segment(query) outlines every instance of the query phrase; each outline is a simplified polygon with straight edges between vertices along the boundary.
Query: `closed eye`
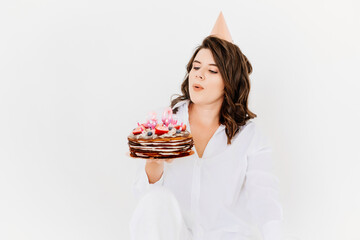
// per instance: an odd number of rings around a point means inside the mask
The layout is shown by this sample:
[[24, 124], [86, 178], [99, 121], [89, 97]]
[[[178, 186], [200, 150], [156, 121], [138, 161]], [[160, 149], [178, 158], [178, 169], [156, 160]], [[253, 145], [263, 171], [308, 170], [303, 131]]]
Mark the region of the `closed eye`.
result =
[[[215, 74], [217, 73], [217, 72], [210, 70], [209, 71]], [[201, 67], [195, 67], [193, 69], [197, 70]]]

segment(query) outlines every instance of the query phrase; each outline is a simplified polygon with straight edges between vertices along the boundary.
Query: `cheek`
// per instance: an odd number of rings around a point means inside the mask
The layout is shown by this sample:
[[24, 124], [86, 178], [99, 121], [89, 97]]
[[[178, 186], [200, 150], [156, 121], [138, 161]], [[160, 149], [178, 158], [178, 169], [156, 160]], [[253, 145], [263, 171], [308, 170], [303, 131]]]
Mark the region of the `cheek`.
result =
[[219, 92], [223, 92], [224, 86], [223, 80], [221, 79], [214, 79], [213, 84], [212, 82], [212, 87], [214, 90], [215, 91], [221, 93]]
[[190, 71], [188, 75], [189, 75], [189, 81], [191, 81], [192, 80], [194, 76], [192, 75], [194, 75], [193, 72], [194, 71]]

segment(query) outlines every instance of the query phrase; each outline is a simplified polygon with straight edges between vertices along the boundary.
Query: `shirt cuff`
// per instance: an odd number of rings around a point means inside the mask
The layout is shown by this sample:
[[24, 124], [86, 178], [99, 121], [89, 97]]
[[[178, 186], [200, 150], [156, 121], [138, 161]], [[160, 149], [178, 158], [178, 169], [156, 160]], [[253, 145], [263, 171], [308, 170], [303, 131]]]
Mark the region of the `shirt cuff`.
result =
[[148, 177], [146, 173], [145, 166], [146, 162], [145, 161], [142, 165], [141, 163], [138, 169], [136, 179], [133, 185], [133, 192], [135, 196], [135, 197], [139, 198], [155, 186], [163, 186], [164, 182], [165, 167], [166, 164], [164, 164], [164, 169], [163, 173], [161, 177], [157, 182], [153, 183], [149, 183], [149, 181]]

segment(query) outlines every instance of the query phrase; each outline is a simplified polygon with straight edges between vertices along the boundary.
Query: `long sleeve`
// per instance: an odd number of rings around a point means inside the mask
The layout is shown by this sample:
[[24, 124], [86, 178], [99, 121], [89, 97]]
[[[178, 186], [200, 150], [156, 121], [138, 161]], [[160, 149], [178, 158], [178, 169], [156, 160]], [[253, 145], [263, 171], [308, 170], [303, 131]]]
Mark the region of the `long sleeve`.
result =
[[264, 240], [281, 240], [283, 235], [282, 229], [283, 215], [283, 210], [278, 196], [279, 190], [279, 180], [273, 173], [273, 165], [271, 150], [264, 137], [255, 127], [254, 137], [252, 138], [253, 150], [248, 156], [248, 164], [244, 188], [247, 196], [247, 206], [251, 213], [253, 219], [260, 229]]
[[165, 168], [166, 164], [164, 164], [164, 171], [160, 179], [156, 182], [152, 184], [149, 183], [149, 180], [145, 170], [146, 161], [144, 160], [136, 159], [140, 161], [139, 162], [138, 167], [136, 173], [135, 179], [133, 183], [133, 188], [132, 186], [134, 196], [138, 199], [145, 193], [153, 187], [151, 186], [158, 185], [162, 186], [164, 182], [164, 180]]

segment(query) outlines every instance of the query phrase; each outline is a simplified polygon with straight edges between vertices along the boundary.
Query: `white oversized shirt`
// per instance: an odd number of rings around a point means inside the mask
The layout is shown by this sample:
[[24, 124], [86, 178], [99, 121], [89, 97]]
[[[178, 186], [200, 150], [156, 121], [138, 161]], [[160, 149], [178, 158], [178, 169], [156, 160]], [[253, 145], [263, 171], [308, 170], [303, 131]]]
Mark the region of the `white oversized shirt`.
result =
[[[255, 239], [254, 230], [262, 235], [263, 240], [281, 240], [283, 215], [282, 208], [278, 198], [278, 178], [273, 174], [272, 165], [271, 149], [264, 137], [254, 123], [250, 119], [238, 132], [232, 140], [231, 145], [227, 145], [227, 136], [225, 130], [225, 125], [221, 124], [209, 141], [204, 151], [202, 158], [199, 158], [194, 146], [195, 155], [175, 159], [172, 163], [164, 163], [164, 171], [160, 179], [153, 185], [161, 185], [170, 190], [178, 200], [184, 220], [195, 240], [230, 240]], [[138, 198], [152, 187], [145, 171], [145, 159], [136, 159], [141, 161], [133, 187], [134, 194]], [[189, 132], [191, 132], [188, 113], [189, 100], [184, 100], [177, 103], [173, 108], [180, 107], [175, 115], [179, 122], [185, 123]]]

